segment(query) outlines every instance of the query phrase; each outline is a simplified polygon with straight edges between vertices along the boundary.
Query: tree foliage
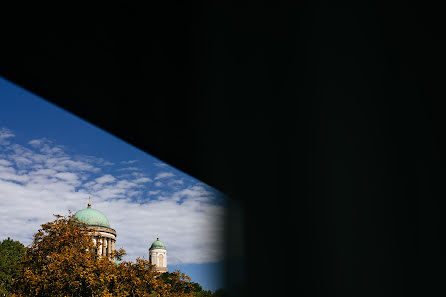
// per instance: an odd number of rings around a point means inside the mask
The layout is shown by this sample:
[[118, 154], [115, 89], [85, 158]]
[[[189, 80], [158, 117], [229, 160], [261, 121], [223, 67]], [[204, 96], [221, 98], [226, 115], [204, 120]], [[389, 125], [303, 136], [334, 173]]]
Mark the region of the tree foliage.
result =
[[0, 296], [9, 296], [13, 282], [13, 277], [17, 277], [16, 272], [16, 266], [20, 261], [24, 254], [25, 248], [23, 244], [18, 241], [14, 241], [8, 237], [8, 238], [0, 242]]
[[[56, 216], [56, 220], [43, 224], [41, 229], [35, 234], [33, 244], [28, 247], [19, 267], [19, 275], [15, 278], [14, 285], [16, 296], [137, 296], [192, 297], [192, 286], [188, 277], [180, 272], [171, 274], [171, 277], [167, 283], [148, 261], [138, 258], [135, 263], [123, 262], [118, 265], [106, 257], [99, 257], [93, 250], [100, 248], [100, 242], [95, 246], [90, 236], [88, 227], [71, 216]], [[113, 255], [120, 259], [125, 252], [121, 249]]]
[[172, 291], [177, 292], [183, 292], [188, 293], [202, 291], [202, 290], [201, 286], [197, 283], [193, 282], [191, 282], [189, 277], [183, 273], [180, 272], [180, 271], [176, 271], [171, 273], [167, 272], [163, 273], [161, 277], [164, 283], [168, 284], [171, 288]]

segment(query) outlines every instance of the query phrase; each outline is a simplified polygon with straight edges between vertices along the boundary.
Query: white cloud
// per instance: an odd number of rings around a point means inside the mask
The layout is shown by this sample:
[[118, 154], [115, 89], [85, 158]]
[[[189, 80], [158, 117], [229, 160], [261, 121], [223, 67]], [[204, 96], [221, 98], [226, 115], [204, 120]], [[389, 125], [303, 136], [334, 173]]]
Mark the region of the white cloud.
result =
[[59, 172], [60, 173], [56, 173], [54, 176], [69, 183], [74, 184], [78, 184], [80, 183], [78, 175], [70, 172]]
[[[222, 222], [224, 214], [223, 207], [200, 202], [197, 198], [202, 197], [199, 193], [192, 190], [191, 195], [185, 199], [183, 203], [179, 204], [170, 197], [139, 205], [123, 202], [121, 208], [126, 208], [126, 216], [115, 217], [113, 223], [116, 227], [120, 240], [127, 242], [134, 242], [143, 239], [143, 244], [124, 246], [130, 254], [147, 255], [147, 251], [157, 234], [168, 248], [168, 257], [170, 264], [189, 263], [204, 263], [222, 260], [220, 235], [222, 234]], [[123, 226], [135, 226], [135, 232], [122, 232], [129, 227]], [[101, 207], [105, 213], [107, 205]]]
[[10, 162], [10, 161], [2, 159], [0, 159], [0, 166], [9, 166], [13, 164]]
[[115, 181], [116, 179], [112, 175], [108, 174], [95, 179], [96, 183], [101, 184], [111, 183]]
[[29, 180], [29, 177], [24, 175], [17, 174], [17, 170], [10, 166], [1, 166], [0, 164], [0, 179], [17, 182], [24, 182]]
[[6, 128], [0, 128], [0, 145], [4, 144], [5, 145], [9, 144], [10, 143], [6, 140], [9, 138], [15, 137], [15, 136], [12, 132], [12, 131]]
[[32, 162], [32, 161], [22, 156], [21, 156], [16, 155], [12, 157], [12, 159], [17, 165], [21, 167], [21, 166], [25, 166], [33, 163]]
[[174, 187], [178, 187], [184, 185], [184, 181], [181, 179], [177, 179], [179, 180], [173, 180], [168, 183], [168, 185]]
[[127, 170], [129, 171], [140, 170], [139, 168], [135, 167], [127, 167], [125, 168], [121, 168], [116, 170], [119, 171], [127, 171]]
[[137, 160], [129, 160], [127, 161], [122, 161], [119, 163], [124, 164], [133, 164], [137, 162]]
[[41, 145], [42, 141], [41, 139], [34, 139], [36, 140], [32, 140], [27, 143], [31, 145], [33, 145], [31, 146], [37, 147]]
[[158, 180], [160, 179], [167, 178], [175, 176], [173, 173], [169, 172], [160, 172], [162, 173], [158, 173], [155, 177], [154, 180]]
[[153, 181], [149, 178], [147, 177], [143, 177], [139, 178], [133, 181], [136, 183], [145, 183]]
[[43, 139], [35, 139], [28, 142], [31, 146], [40, 150], [40, 152], [47, 154], [53, 154], [62, 153], [63, 151], [63, 147], [54, 145], [53, 142], [45, 138], [41, 138]]
[[97, 166], [111, 166], [115, 165], [115, 164], [104, 159], [103, 158], [91, 156], [81, 155], [82, 156], [78, 156], [77, 159], [78, 161], [82, 161], [87, 163], [96, 165]]
[[[222, 223], [224, 212], [223, 206], [213, 203], [215, 195], [200, 183], [187, 184], [181, 179], [170, 180], [175, 186], [173, 192], [145, 188], [151, 180], [142, 171], [121, 177], [107, 173], [103, 174], [95, 158], [69, 156], [64, 152], [63, 147], [55, 145], [44, 139], [30, 141], [26, 147], [10, 141], [14, 135], [10, 130], [0, 129], [0, 139], [2, 146], [0, 153], [0, 240], [8, 236], [27, 245], [31, 243], [33, 235], [42, 223], [53, 220], [52, 214], [66, 214], [69, 208], [74, 212], [87, 206], [88, 196], [92, 197], [93, 207], [104, 213], [108, 218], [112, 227], [117, 231], [117, 246], [126, 249], [128, 254], [125, 259], [133, 260], [137, 257], [147, 257], [150, 244], [155, 240], [157, 233], [167, 247], [169, 264], [188, 263], [202, 263], [218, 261], [222, 259], [221, 244]], [[161, 183], [161, 179], [175, 176], [168, 172], [161, 172], [153, 186], [170, 186]], [[108, 162], [103, 160], [103, 167]]]

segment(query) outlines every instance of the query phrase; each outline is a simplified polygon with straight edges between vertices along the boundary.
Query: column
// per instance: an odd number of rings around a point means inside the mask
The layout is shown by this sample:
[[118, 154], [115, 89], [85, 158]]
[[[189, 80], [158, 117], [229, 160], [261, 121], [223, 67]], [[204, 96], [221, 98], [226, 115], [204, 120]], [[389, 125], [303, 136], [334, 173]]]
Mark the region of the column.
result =
[[102, 255], [103, 247], [103, 246], [102, 241], [103, 243], [103, 239], [102, 238], [98, 238], [98, 242], [101, 243], [102, 245], [101, 244], [98, 248], [98, 255], [100, 256]]
[[102, 240], [102, 255], [105, 256], [106, 256], [106, 238], [103, 237]]
[[166, 261], [166, 257], [164, 253], [163, 254], [163, 260], [162, 267], [166, 267], [165, 263]]
[[107, 238], [107, 257], [110, 257], [111, 253], [111, 238]]
[[108, 239], [106, 236], [104, 239], [105, 242], [104, 249], [105, 247], [104, 252], [104, 256], [107, 257], [108, 255], [108, 249], [107, 247]]
[[109, 238], [105, 238], [106, 242], [106, 247], [105, 245], [106, 249], [106, 254], [105, 254], [108, 258], [109, 254]]
[[97, 238], [96, 236], [91, 237], [93, 238], [94, 248], [94, 249], [97, 255], [98, 252], [96, 248]]

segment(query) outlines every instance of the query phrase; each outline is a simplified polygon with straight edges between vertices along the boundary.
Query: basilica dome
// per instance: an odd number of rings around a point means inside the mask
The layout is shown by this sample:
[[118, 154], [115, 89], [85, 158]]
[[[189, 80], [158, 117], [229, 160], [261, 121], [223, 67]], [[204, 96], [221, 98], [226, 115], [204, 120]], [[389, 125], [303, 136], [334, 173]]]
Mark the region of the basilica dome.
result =
[[103, 214], [99, 211], [90, 207], [92, 206], [89, 204], [87, 208], [85, 209], [80, 210], [75, 213], [74, 216], [76, 218], [81, 222], [86, 224], [90, 226], [97, 226], [111, 228], [108, 220], [104, 214]]

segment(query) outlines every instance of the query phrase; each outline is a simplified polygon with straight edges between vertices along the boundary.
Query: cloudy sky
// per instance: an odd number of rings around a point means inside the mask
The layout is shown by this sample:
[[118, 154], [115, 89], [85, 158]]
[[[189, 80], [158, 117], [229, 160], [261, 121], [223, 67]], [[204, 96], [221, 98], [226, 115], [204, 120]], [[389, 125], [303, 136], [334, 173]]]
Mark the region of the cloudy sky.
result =
[[27, 245], [31, 243], [33, 235], [42, 223], [53, 220], [53, 214], [67, 214], [69, 210], [75, 212], [86, 207], [90, 195], [93, 207], [105, 214], [118, 235], [116, 246], [124, 248], [127, 252], [126, 260], [132, 261], [138, 257], [147, 257], [150, 244], [159, 236], [168, 249], [168, 266], [179, 268], [207, 288], [215, 289], [218, 284], [203, 277], [222, 262], [221, 238], [224, 212], [224, 198], [218, 191], [74, 116], [20, 88], [0, 78], [0, 240], [10, 237]]

